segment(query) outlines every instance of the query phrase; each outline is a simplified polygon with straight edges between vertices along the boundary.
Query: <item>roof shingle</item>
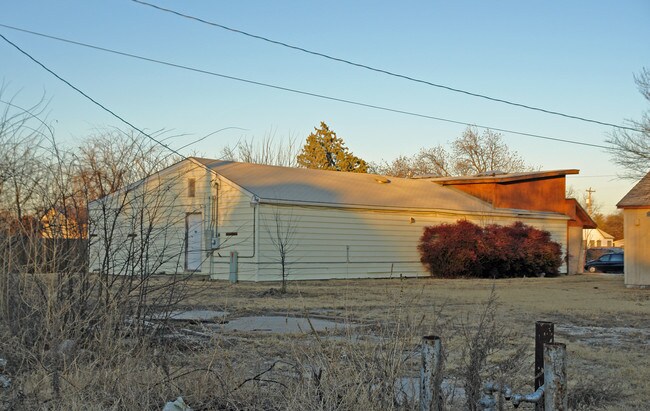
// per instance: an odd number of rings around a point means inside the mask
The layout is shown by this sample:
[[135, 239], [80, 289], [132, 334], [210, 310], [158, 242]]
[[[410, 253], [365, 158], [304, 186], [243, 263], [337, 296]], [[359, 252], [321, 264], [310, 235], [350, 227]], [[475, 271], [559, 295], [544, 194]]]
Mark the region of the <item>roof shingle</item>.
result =
[[198, 161], [248, 191], [258, 196], [262, 200], [294, 202], [329, 205], [375, 206], [405, 209], [454, 210], [484, 212], [494, 209], [490, 204], [458, 190], [441, 186], [430, 181], [381, 176], [373, 174], [355, 173], [284, 167], [195, 158]]
[[634, 207], [642, 207], [646, 206], [650, 207], [650, 173], [649, 173], [639, 181], [618, 203], [617, 206], [619, 208]]

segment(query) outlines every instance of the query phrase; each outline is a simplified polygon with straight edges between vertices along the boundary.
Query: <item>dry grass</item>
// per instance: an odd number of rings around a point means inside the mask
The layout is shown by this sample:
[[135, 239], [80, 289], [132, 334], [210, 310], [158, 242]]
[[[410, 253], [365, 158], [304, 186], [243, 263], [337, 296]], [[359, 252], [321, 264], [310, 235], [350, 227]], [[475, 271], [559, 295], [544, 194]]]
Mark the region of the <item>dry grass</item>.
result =
[[[107, 353], [77, 351], [62, 368], [59, 398], [51, 393], [52, 377], [46, 366], [12, 377], [14, 389], [0, 393], [0, 408], [83, 409], [160, 409], [165, 401], [181, 396], [195, 409], [297, 409], [301, 410], [418, 409], [414, 399], [395, 393], [395, 383], [406, 377], [417, 377], [419, 362], [417, 347], [421, 335], [434, 334], [441, 336], [447, 352], [446, 375], [462, 388], [467, 340], [484, 310], [494, 288], [498, 297], [493, 319], [508, 332], [488, 358], [481, 377], [504, 379], [520, 391], [531, 391], [534, 321], [549, 320], [557, 324], [556, 341], [567, 342], [572, 407], [576, 409], [647, 409], [650, 396], [650, 362], [648, 338], [650, 331], [650, 292], [625, 288], [621, 276], [586, 275], [580, 276], [489, 281], [416, 279], [291, 282], [286, 295], [267, 292], [280, 284], [227, 283], [192, 280], [182, 307], [225, 310], [230, 320], [239, 316], [273, 314], [331, 319], [357, 326], [330, 331], [277, 334], [265, 332], [216, 332], [213, 324], [180, 324], [185, 328], [212, 335], [211, 339], [152, 340], [147, 343], [116, 342]], [[643, 331], [615, 338], [600, 339], [597, 331], [583, 336], [572, 331], [595, 326], [604, 327], [600, 330], [632, 328]], [[464, 409], [462, 398], [446, 398], [449, 409]], [[522, 364], [510, 360], [523, 348], [526, 355]], [[0, 352], [11, 361], [11, 352]], [[3, 350], [9, 350], [10, 344], [3, 344]]]
[[[205, 289], [201, 295], [188, 302], [190, 307], [216, 307], [230, 312], [231, 316], [272, 313], [341, 319], [364, 324], [372, 324], [398, 320], [390, 315], [391, 305], [399, 301], [405, 313], [423, 320], [416, 330], [420, 335], [435, 333], [442, 335], [449, 350], [449, 369], [456, 371], [462, 345], [457, 336], [459, 320], [468, 316], [476, 319], [494, 287], [499, 298], [498, 321], [512, 333], [511, 350], [526, 344], [530, 363], [514, 380], [515, 385], [529, 383], [528, 372], [532, 375], [532, 352], [534, 341], [534, 324], [536, 320], [553, 321], [561, 329], [556, 332], [556, 341], [567, 342], [569, 355], [569, 380], [582, 392], [599, 389], [615, 395], [609, 403], [603, 399], [600, 403], [601, 409], [647, 409], [650, 404], [650, 291], [625, 288], [622, 276], [606, 275], [581, 275], [567, 277], [510, 279], [494, 281], [480, 280], [447, 280], [429, 279], [292, 282], [287, 296], [260, 297], [270, 288], [279, 285], [246, 283], [233, 285], [194, 284]], [[598, 332], [588, 338], [577, 333], [563, 331], [566, 327], [581, 331], [577, 327], [630, 328], [644, 331], [621, 336], [620, 340], [608, 338], [599, 339]], [[598, 408], [597, 404], [589, 403], [588, 409]], [[617, 381], [616, 389], [612, 389], [612, 381]]]

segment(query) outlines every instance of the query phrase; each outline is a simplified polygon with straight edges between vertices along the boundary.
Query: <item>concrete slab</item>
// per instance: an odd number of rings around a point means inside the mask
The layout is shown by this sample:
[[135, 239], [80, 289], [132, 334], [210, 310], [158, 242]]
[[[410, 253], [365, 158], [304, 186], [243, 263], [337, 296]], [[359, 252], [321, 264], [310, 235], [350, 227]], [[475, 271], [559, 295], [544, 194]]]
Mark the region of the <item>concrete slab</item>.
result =
[[[292, 333], [311, 332], [311, 328], [307, 319], [299, 317], [277, 316], [251, 316], [247, 317], [242, 317], [230, 320], [228, 323], [216, 326], [225, 331], [253, 331], [275, 333]], [[352, 327], [356, 327], [356, 325], [344, 324], [324, 319], [312, 318], [310, 323], [316, 331], [324, 331], [341, 330]]]

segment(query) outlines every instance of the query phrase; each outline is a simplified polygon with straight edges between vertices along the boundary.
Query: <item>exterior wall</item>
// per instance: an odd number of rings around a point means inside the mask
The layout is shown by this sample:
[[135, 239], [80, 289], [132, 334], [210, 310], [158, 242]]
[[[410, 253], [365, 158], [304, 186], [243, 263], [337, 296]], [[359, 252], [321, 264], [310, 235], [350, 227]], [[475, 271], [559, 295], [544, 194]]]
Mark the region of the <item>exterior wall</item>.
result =
[[[187, 213], [204, 213], [204, 197], [199, 194], [205, 190], [205, 171], [192, 162], [182, 162], [163, 171], [137, 184], [93, 202], [89, 205], [90, 269], [116, 275], [170, 273], [185, 271], [185, 220]], [[195, 179], [195, 197], [189, 196], [188, 183], [189, 178]]]
[[585, 229], [582, 236], [583, 244], [584, 248], [603, 247], [614, 247], [614, 236], [608, 236], [610, 237], [605, 236], [597, 229]]
[[258, 281], [277, 281], [281, 279], [281, 259], [277, 243], [278, 221], [280, 222], [280, 234], [294, 231], [294, 236], [288, 243], [289, 248], [286, 265], [289, 280], [349, 278], [381, 278], [405, 276], [413, 277], [430, 275], [421, 264], [417, 246], [424, 227], [442, 223], [452, 223], [464, 218], [479, 224], [510, 224], [517, 220], [551, 232], [553, 240], [561, 244], [566, 253], [567, 237], [566, 218], [530, 219], [511, 217], [489, 217], [446, 213], [349, 209], [318, 207], [276, 206], [260, 204], [259, 209], [260, 222], [259, 237], [259, 268]]
[[[282, 279], [277, 237], [285, 232], [294, 234], [287, 253], [288, 279], [379, 278], [403, 276], [429, 276], [420, 262], [417, 246], [424, 227], [442, 223], [452, 223], [464, 218], [479, 224], [510, 224], [517, 220], [551, 232], [553, 238], [567, 251], [567, 219], [562, 216], [522, 216], [468, 215], [464, 213], [443, 212], [401, 211], [308, 206], [278, 206], [252, 201], [253, 195], [225, 178], [213, 174], [191, 161], [184, 161], [150, 178], [146, 182], [92, 203], [90, 207], [91, 269], [118, 275], [185, 272], [186, 234], [186, 218], [188, 213], [202, 213], [203, 250], [199, 273], [215, 279], [228, 280], [231, 269], [231, 253], [238, 253], [237, 278], [242, 281], [277, 281]], [[195, 180], [194, 196], [189, 195], [188, 182], [190, 178]]]
[[568, 226], [568, 252], [567, 265], [568, 263], [567, 272], [569, 274], [584, 273], [585, 254], [582, 240], [583, 234], [583, 229], [580, 227], [574, 227]]
[[487, 183], [459, 184], [453, 184], [453, 187], [479, 198], [490, 203], [495, 207], [500, 208], [523, 209], [527, 210], [546, 211], [565, 213], [566, 209], [565, 188], [565, 176], [542, 179], [538, 179], [527, 181], [518, 181], [507, 183], [497, 183], [493, 182]]
[[216, 193], [216, 199], [213, 203], [211, 221], [212, 233], [216, 233], [219, 243], [219, 247], [213, 250], [207, 271], [213, 279], [220, 279], [225, 280], [229, 278], [231, 253], [236, 252], [238, 260], [237, 267], [238, 280], [253, 281], [257, 279], [257, 265], [258, 257], [256, 248], [256, 240], [258, 223], [257, 210], [251, 203], [253, 196], [224, 178], [218, 178], [218, 188], [212, 193]]
[[650, 287], [650, 207], [647, 208], [630, 209], [624, 208], [624, 233], [626, 244], [624, 260], [625, 284], [629, 287]]

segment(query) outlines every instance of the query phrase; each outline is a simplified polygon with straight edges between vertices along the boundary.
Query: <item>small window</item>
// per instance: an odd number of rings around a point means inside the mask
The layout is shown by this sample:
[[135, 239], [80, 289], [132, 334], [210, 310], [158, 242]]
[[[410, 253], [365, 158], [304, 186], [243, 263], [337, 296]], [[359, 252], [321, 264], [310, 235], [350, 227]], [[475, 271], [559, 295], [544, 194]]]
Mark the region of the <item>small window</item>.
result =
[[611, 247], [612, 245], [612, 240], [607, 240], [607, 247]]
[[188, 197], [195, 197], [195, 189], [196, 183], [195, 179], [191, 178], [192, 179], [188, 179]]
[[595, 242], [594, 240], [590, 240], [589, 243], [589, 247], [592, 248], [595, 246]]
[[602, 242], [601, 240], [597, 240], [596, 242], [596, 246], [599, 247], [601, 247], [602, 243]]

